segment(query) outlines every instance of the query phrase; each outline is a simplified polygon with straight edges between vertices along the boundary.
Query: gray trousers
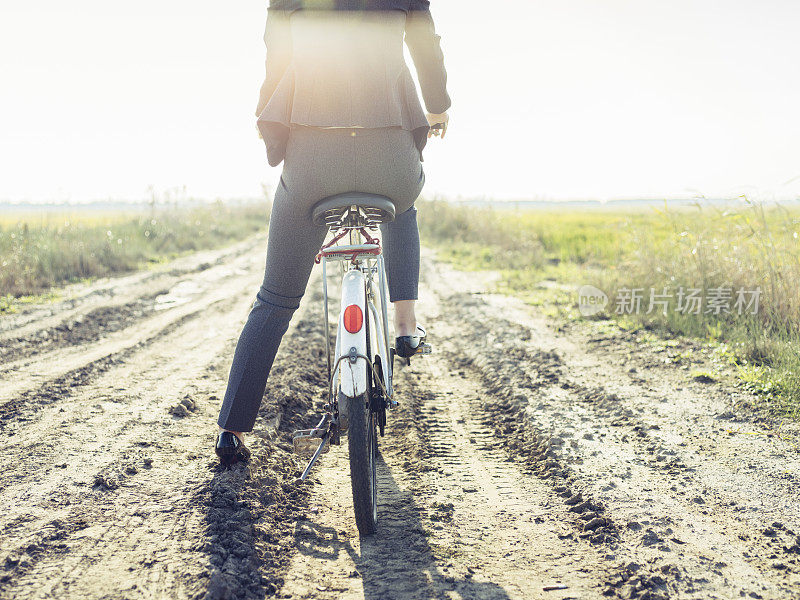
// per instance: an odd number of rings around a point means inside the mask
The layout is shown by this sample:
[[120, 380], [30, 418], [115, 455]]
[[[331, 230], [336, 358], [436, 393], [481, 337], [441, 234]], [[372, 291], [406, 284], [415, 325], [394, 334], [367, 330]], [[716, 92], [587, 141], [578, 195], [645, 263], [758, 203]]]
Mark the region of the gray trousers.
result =
[[335, 194], [353, 191], [376, 193], [391, 198], [396, 206], [396, 220], [380, 226], [390, 301], [417, 299], [419, 272], [419, 236], [414, 203], [425, 183], [420, 156], [410, 132], [397, 127], [370, 129], [325, 129], [297, 126], [291, 130], [281, 179], [274, 198], [270, 220], [265, 275], [237, 345], [218, 424], [225, 429], [236, 431], [252, 430], [277, 350], [304, 293], [316, 256], [327, 234], [327, 227], [314, 225], [311, 220], [312, 207], [320, 200]]

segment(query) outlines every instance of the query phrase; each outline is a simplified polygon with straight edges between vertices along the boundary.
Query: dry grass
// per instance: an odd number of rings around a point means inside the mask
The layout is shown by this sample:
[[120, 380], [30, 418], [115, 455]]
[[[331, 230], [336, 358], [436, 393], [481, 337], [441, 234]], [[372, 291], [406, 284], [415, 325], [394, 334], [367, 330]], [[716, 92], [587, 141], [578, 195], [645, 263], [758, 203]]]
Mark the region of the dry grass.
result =
[[[438, 202], [420, 203], [420, 222], [423, 240], [438, 244], [443, 255], [466, 267], [501, 269], [504, 289], [513, 293], [531, 293], [545, 277], [570, 284], [594, 284], [611, 298], [606, 315], [630, 326], [631, 322], [666, 335], [680, 334], [703, 339], [720, 348], [720, 354], [736, 364], [743, 384], [762, 395], [777, 411], [800, 418], [800, 284], [800, 210], [755, 204], [744, 201], [724, 207], [698, 205], [678, 210], [613, 211], [598, 209], [570, 212], [551, 210], [482, 210]], [[708, 313], [704, 304], [699, 315], [676, 311], [679, 288], [698, 289], [705, 299], [715, 288], [732, 289], [731, 312]], [[642, 310], [637, 315], [616, 315], [618, 292], [625, 289], [642, 288]], [[732, 304], [737, 290], [760, 290], [758, 314], [738, 313]], [[657, 307], [648, 314], [650, 287], [660, 294], [665, 287], [671, 298], [666, 316]], [[578, 296], [571, 299], [574, 315]]]
[[7, 311], [17, 297], [45, 293], [54, 286], [90, 278], [115, 274], [140, 268], [149, 262], [158, 262], [186, 252], [216, 247], [266, 229], [269, 207], [263, 203], [232, 205], [217, 203], [212, 205], [187, 209], [176, 208], [104, 213], [86, 210], [20, 215], [7, 215], [0, 217], [0, 295]]

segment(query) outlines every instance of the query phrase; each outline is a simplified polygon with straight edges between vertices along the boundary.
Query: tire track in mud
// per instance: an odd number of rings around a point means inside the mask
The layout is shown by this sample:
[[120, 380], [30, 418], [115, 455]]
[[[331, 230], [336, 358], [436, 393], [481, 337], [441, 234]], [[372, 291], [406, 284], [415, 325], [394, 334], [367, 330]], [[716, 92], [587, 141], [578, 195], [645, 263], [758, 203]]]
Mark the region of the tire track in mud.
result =
[[[651, 590], [668, 581], [673, 593], [693, 593], [705, 588], [741, 589], [778, 598], [789, 594], [798, 571], [792, 556], [797, 541], [795, 532], [778, 522], [775, 528], [757, 529], [739, 526], [735, 521], [725, 522], [725, 517], [706, 518], [712, 511], [709, 491], [673, 449], [664, 446], [649, 433], [653, 426], [638, 420], [633, 411], [619, 406], [620, 397], [602, 388], [586, 388], [566, 380], [553, 382], [574, 397], [570, 403], [584, 403], [583, 412], [592, 420], [625, 430], [620, 436], [597, 435], [604, 450], [593, 451], [629, 457], [639, 468], [625, 464], [619, 478], [646, 493], [642, 501], [653, 504], [649, 509], [639, 510], [638, 520], [620, 519], [629, 538], [638, 538], [638, 543], [653, 550], [649, 553], [633, 552], [630, 556], [634, 565], [644, 562], [636, 554], [648, 556], [646, 563], [655, 564], [658, 572], [642, 575], [641, 565], [635, 568], [638, 578], [635, 590], [621, 588], [622, 597], [635, 596], [634, 591]], [[510, 435], [509, 449], [513, 455], [530, 458], [536, 474], [564, 484], [554, 488], [568, 495], [569, 485], [585, 483], [586, 473], [602, 469], [587, 469], [582, 476], [569, 467], [572, 462], [583, 462], [581, 451], [564, 444], [564, 430], [555, 433], [532, 425], [529, 408], [512, 394], [527, 380], [522, 376], [508, 378], [509, 372], [496, 372], [496, 362], [489, 358], [485, 360], [455, 360], [453, 365], [469, 366], [482, 375], [495, 400], [487, 409], [487, 422], [493, 423], [497, 436]], [[595, 491], [576, 492], [569, 501], [578, 503], [573, 509], [602, 506], [606, 494]], [[553, 354], [534, 354], [527, 357], [529, 363], [547, 369]], [[791, 577], [780, 577], [771, 590], [764, 585], [765, 575], [776, 571]], [[687, 560], [672, 561], [676, 547], [679, 554], [693, 555], [694, 564]], [[615, 587], [630, 585], [628, 576], [624, 574], [614, 583]], [[603, 492], [612, 492], [616, 486], [612, 480]], [[789, 564], [777, 560], [780, 554], [789, 559]], [[593, 433], [585, 433], [585, 439], [594, 441]], [[714, 577], [717, 585], [705, 586]]]
[[46, 382], [38, 387], [31, 387], [31, 381], [23, 379], [19, 380], [18, 388], [30, 388], [19, 394], [12, 394], [12, 399], [0, 404], [0, 432], [13, 433], [20, 425], [33, 419], [32, 414], [37, 412], [43, 407], [53, 403], [66, 401], [75, 396], [77, 391], [111, 369], [125, 364], [128, 359], [157, 340], [172, 333], [188, 323], [193, 323], [203, 310], [212, 309], [223, 300], [218, 300], [189, 313], [168, 321], [164, 327], [130, 345], [126, 345], [117, 351], [113, 351], [98, 358], [90, 357], [88, 363]]
[[[0, 385], [0, 426], [8, 414], [15, 415], [24, 407], [35, 405], [32, 399], [49, 395], [56, 398], [87, 378], [95, 376], [155, 339], [167, 334], [187, 320], [193, 318], [216, 302], [224, 301], [229, 295], [228, 287], [235, 289], [240, 287], [258, 263], [258, 257], [238, 253], [230, 265], [222, 264], [212, 268], [197, 269], [191, 277], [174, 280], [168, 288], [155, 296], [148, 294], [145, 298], [153, 297], [150, 310], [135, 311], [129, 320], [121, 319], [111, 332], [97, 332], [93, 335], [63, 336], [62, 341], [67, 345], [50, 348], [41, 353], [34, 351], [21, 359], [4, 363], [0, 370], [4, 375], [4, 381]], [[94, 310], [106, 314], [117, 311], [117, 306]], [[50, 335], [51, 329], [44, 328], [32, 336]], [[70, 319], [58, 326], [67, 330], [74, 321]], [[88, 321], [80, 330], [91, 330], [95, 323]], [[162, 310], [154, 308], [157, 302]]]
[[[723, 596], [745, 594], [755, 597], [786, 598], [798, 584], [796, 512], [790, 509], [797, 494], [781, 475], [765, 481], [778, 502], [781, 521], [770, 527], [770, 511], [749, 523], [742, 519], [748, 496], [759, 495], [733, 468], [728, 476], [709, 478], [706, 473], [729, 465], [712, 454], [716, 445], [701, 446], [697, 438], [716, 438], [716, 427], [706, 424], [716, 416], [720, 399], [710, 408], [701, 395], [687, 411], [693, 418], [697, 436], [688, 436], [670, 409], [660, 409], [669, 391], [618, 384], [628, 370], [602, 363], [549, 332], [540, 319], [533, 329], [509, 299], [485, 299], [467, 291], [455, 291], [451, 280], [459, 275], [437, 264], [439, 279], [449, 281], [450, 287], [441, 293], [444, 309], [460, 327], [461, 338], [481, 340], [481, 344], [453, 346], [450, 356], [450, 366], [479, 376], [488, 392], [483, 413], [498, 437], [507, 437], [509, 456], [528, 462], [536, 475], [545, 479], [577, 509], [591, 518], [584, 526], [596, 525], [595, 531], [582, 533], [594, 542], [607, 544], [620, 561], [616, 575], [609, 580], [604, 594], [638, 598]], [[765, 460], [766, 472], [777, 470]]]
[[[285, 337], [272, 370], [256, 427], [248, 442], [254, 456], [249, 466], [220, 471], [212, 451], [214, 423], [236, 340], [261, 275], [264, 253], [258, 252], [230, 277], [215, 280], [227, 290], [224, 297], [176, 306], [163, 326], [143, 335], [148, 318], [130, 321], [131, 346], [99, 357], [89, 354], [104, 338], [65, 340], [64, 355], [85, 353], [77, 368], [45, 381], [21, 381], [25, 393], [2, 410], [0, 458], [0, 598], [263, 598], [268, 596], [310, 598], [627, 598], [790, 597], [799, 586], [800, 518], [794, 509], [799, 460], [777, 438], [731, 434], [731, 423], [758, 431], [743, 415], [729, 416], [738, 400], [718, 386], [685, 383], [685, 374], [607, 336], [600, 349], [578, 333], [555, 330], [521, 302], [489, 294], [479, 275], [459, 273], [424, 256], [419, 320], [428, 327], [435, 353], [398, 370], [396, 384], [401, 407], [389, 413], [387, 437], [381, 439], [379, 534], [359, 540], [353, 520], [346, 444], [325, 455], [307, 484], [294, 483], [303, 463], [291, 455], [290, 431], [314, 424], [324, 397], [327, 379], [318, 274], [313, 275], [308, 292]], [[74, 310], [87, 314], [109, 303], [132, 303], [159, 289], [129, 290], [116, 296], [99, 292]], [[58, 327], [75, 316], [52, 315], [42, 321], [41, 329]], [[20, 317], [21, 337], [36, 334], [32, 321]], [[196, 270], [189, 280], [214, 270], [185, 257]], [[543, 586], [565, 582], [567, 590], [544, 592]], [[187, 277], [176, 268], [169, 289]], [[14, 328], [5, 328], [2, 340], [15, 338]]]
[[[201, 272], [216, 266], [223, 265], [244, 255], [261, 252], [264, 245], [263, 236], [257, 235], [225, 248], [197, 252], [132, 274], [109, 278], [103, 278], [89, 284], [79, 283], [58, 288], [59, 294], [66, 299], [40, 304], [19, 306], [17, 312], [3, 315], [0, 319], [0, 348], [26, 344], [21, 340], [29, 339], [33, 344], [36, 338], [42, 336], [42, 331], [54, 330], [75, 321], [86, 322], [87, 314], [98, 308], [118, 307], [128, 302], [132, 302], [174, 285], [175, 281], [182, 278], [191, 278]], [[50, 343], [44, 339], [43, 344]]]
[[[389, 412], [386, 437], [380, 440], [381, 458], [378, 468], [380, 494], [378, 531], [375, 536], [360, 538], [354, 524], [346, 444], [323, 455], [311, 478], [319, 483], [311, 497], [308, 518], [297, 525], [295, 550], [280, 595], [295, 598], [364, 598], [368, 599], [479, 598], [491, 599], [532, 598], [601, 597], [604, 582], [613, 575], [607, 549], [574, 535], [575, 526], [586, 523], [547, 485], [526, 475], [517, 463], [509, 461], [493, 430], [482, 423], [480, 405], [487, 393], [480, 380], [450, 369], [438, 344], [447, 334], [432, 293], [427, 293], [419, 312], [435, 334], [432, 338], [436, 354], [414, 359], [412, 366], [399, 368], [394, 382], [401, 407]], [[567, 584], [568, 592], [544, 591], [545, 585]]]
[[[204, 597], [210, 600], [233, 598], [261, 598], [274, 595], [284, 585], [284, 575], [294, 543], [294, 526], [305, 518], [308, 498], [314, 485], [312, 481], [298, 483], [301, 462], [292, 454], [291, 433], [294, 429], [310, 427], [326, 398], [327, 367], [324, 358], [324, 329], [320, 307], [322, 298], [321, 291], [309, 289], [301, 306], [302, 316], [294, 321], [272, 368], [254, 432], [247, 442], [254, 454], [247, 468], [238, 466], [230, 470], [218, 469], [218, 474], [203, 492], [204, 501], [211, 506], [207, 514], [209, 538], [218, 545], [210, 551], [211, 572]], [[313, 280], [308, 287], [318, 287]], [[246, 548], [252, 548], [252, 552], [245, 554]]]
[[263, 597], [277, 589], [291, 529], [309, 488], [293, 484], [298, 473], [295, 461], [275, 431], [287, 406], [300, 415], [310, 406], [320, 379], [326, 377], [321, 356], [322, 320], [314, 311], [319, 295], [310, 294], [294, 318], [286, 337], [298, 343], [278, 355], [262, 409], [264, 420], [248, 441], [255, 454], [249, 466], [220, 471], [213, 450], [214, 423], [236, 339], [260, 277], [264, 257], [259, 257], [257, 269], [229, 282], [228, 298], [209, 303], [202, 312], [195, 310], [100, 368], [88, 364], [79, 381], [63, 382], [69, 403], [31, 394], [25, 414], [9, 412], [6, 420], [16, 428], [10, 446], [4, 443], [0, 502], [11, 509], [0, 517], [0, 598], [67, 597], [149, 597], [192, 598]]
[[116, 306], [104, 306], [92, 309], [86, 313], [73, 316], [52, 327], [39, 329], [25, 336], [4, 340], [0, 350], [0, 361], [7, 363], [39, 354], [57, 348], [97, 341], [107, 335], [125, 328], [146, 316], [154, 310], [156, 298], [168, 290], [164, 290], [151, 294], [145, 295], [133, 301]]
[[433, 360], [424, 359], [409, 377], [403, 398], [409, 409], [397, 425], [415, 428], [420, 440], [416, 468], [434, 465], [436, 476], [424, 475], [419, 494], [430, 497], [430, 517], [435, 522], [443, 516], [450, 527], [435, 527], [433, 540], [451, 556], [460, 556], [474, 571], [473, 577], [482, 577], [503, 590], [487, 597], [534, 598], [555, 596], [542, 590], [546, 585], [563, 584], [569, 587], [561, 593], [571, 597], [595, 597], [600, 595], [603, 582], [612, 572], [607, 549], [574, 534], [572, 529], [584, 530], [587, 523], [546, 484], [528, 476], [522, 465], [509, 460], [503, 446], [506, 438], [481, 419], [487, 395], [485, 385], [466, 370], [452, 370], [443, 347], [443, 336], [435, 335], [439, 350]]
[[[81, 593], [91, 597], [104, 571], [121, 571], [121, 557], [133, 557], [139, 544], [145, 544], [154, 531], [140, 531], [146, 514], [149, 526], [158, 525], [172, 531], [181, 524], [173, 522], [192, 510], [179, 493], [175, 497], [177, 506], [163, 500], [173, 489], [153, 479], [182, 479], [181, 473], [169, 474], [172, 468], [182, 469], [194, 466], [194, 477], [199, 476], [197, 463], [190, 458], [191, 450], [182, 443], [187, 434], [175, 428], [179, 421], [168, 412], [177, 400], [172, 394], [184, 394], [195, 378], [202, 378], [214, 351], [197, 346], [192, 339], [196, 324], [189, 318], [97, 377], [81, 382], [67, 407], [44, 406], [15, 433], [15, 451], [28, 456], [23, 465], [30, 470], [20, 479], [18, 470], [4, 469], [2, 501], [16, 507], [10, 516], [25, 527], [3, 527], [3, 550], [9, 552], [15, 567], [11, 581], [24, 587], [13, 594], [22, 598], [42, 584], [39, 573], [51, 571], [47, 581], [58, 587], [46, 592], [62, 596], [80, 585]], [[69, 552], [65, 557], [44, 553], [27, 557], [25, 533], [42, 529], [42, 520], [52, 518], [54, 511], [59, 518], [52, 522], [58, 530], [74, 533], [59, 546]], [[228, 305], [213, 304], [206, 314], [208, 327], [219, 328], [239, 310], [240, 297], [234, 297]], [[8, 549], [7, 544], [16, 537], [20, 543], [16, 549]], [[186, 403], [197, 410], [198, 402]], [[131, 578], [123, 575], [120, 584]]]

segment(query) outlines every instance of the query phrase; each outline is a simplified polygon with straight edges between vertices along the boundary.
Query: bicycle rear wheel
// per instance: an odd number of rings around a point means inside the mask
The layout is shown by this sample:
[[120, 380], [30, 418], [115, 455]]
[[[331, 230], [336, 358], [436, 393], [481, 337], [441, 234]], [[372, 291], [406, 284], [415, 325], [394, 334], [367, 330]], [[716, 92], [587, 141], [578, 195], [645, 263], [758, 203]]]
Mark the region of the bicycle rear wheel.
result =
[[348, 443], [354, 510], [357, 527], [361, 535], [369, 535], [375, 532], [377, 517], [377, 475], [376, 470], [377, 448], [377, 425], [376, 414], [367, 408], [367, 396], [365, 394], [355, 398], [347, 398], [348, 405]]

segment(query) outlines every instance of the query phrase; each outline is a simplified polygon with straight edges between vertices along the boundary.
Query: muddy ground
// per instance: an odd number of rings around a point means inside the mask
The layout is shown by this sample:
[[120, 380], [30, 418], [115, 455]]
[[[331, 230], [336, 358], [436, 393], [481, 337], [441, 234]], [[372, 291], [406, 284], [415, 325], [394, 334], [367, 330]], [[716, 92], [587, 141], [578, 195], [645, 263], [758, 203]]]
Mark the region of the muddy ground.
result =
[[325, 455], [308, 483], [294, 483], [302, 463], [291, 455], [290, 431], [312, 424], [324, 395], [326, 373], [318, 271], [282, 345], [269, 382], [257, 427], [248, 440], [255, 454], [249, 466], [220, 470], [212, 450], [216, 417], [235, 343], [261, 278], [265, 241], [262, 236], [223, 250], [200, 253], [145, 272], [66, 289], [65, 299], [0, 319], [0, 598], [358, 598], [377, 599], [634, 598], [800, 598], [800, 463], [796, 427], [762, 418], [752, 397], [730, 384], [692, 379], [691, 372], [713, 366], [714, 355], [682, 339], [658, 345], [591, 320], [569, 324], [544, 317], [537, 308], [491, 292], [493, 275], [457, 272], [425, 252], [419, 319], [428, 329], [435, 353], [398, 368], [395, 387], [402, 405], [390, 413], [387, 435], [381, 440], [379, 529], [376, 536], [360, 540], [353, 521], [345, 444]]

